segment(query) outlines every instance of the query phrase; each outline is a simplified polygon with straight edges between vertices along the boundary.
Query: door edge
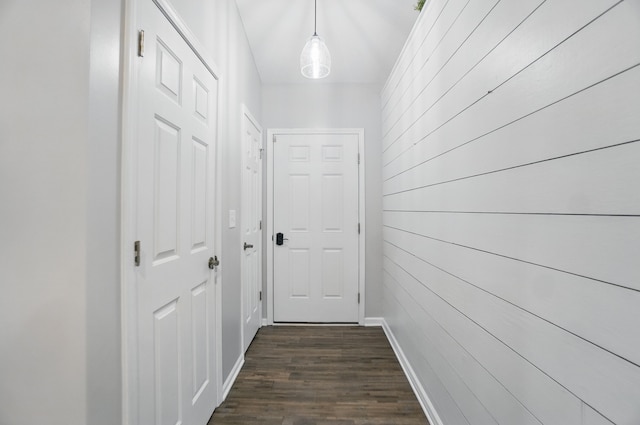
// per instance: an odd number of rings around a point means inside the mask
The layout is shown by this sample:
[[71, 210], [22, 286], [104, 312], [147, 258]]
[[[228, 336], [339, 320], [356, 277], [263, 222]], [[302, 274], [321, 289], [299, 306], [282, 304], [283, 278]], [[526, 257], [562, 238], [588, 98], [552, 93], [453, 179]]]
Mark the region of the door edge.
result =
[[[240, 133], [243, 138], [246, 131], [244, 116], [251, 121], [255, 127], [259, 130], [262, 148], [264, 150], [264, 132], [263, 128], [245, 103], [240, 103], [241, 112]], [[244, 286], [241, 289], [241, 306], [240, 311], [241, 325], [241, 342], [243, 357], [249, 345], [245, 346], [245, 335]], [[263, 281], [263, 275], [262, 273], [264, 257], [264, 252], [263, 248], [265, 231], [263, 230], [259, 246], [259, 257], [261, 262], [259, 275], [260, 281], [259, 283], [262, 291]], [[258, 328], [262, 327], [263, 317], [263, 301], [261, 300], [259, 304], [259, 323]], [[260, 196], [262, 201], [264, 178], [264, 168], [260, 177], [261, 181], [260, 190]], [[240, 276], [241, 285], [243, 285], [243, 267], [241, 267]], [[241, 229], [243, 228], [242, 223], [243, 212], [241, 208], [240, 217]], [[261, 207], [260, 216], [263, 217], [263, 212], [264, 202], [261, 202]], [[245, 189], [241, 181], [241, 199], [244, 199], [242, 191]], [[240, 233], [240, 246], [242, 246], [242, 230]], [[241, 264], [242, 266], [243, 256], [241, 256]], [[241, 201], [241, 207], [243, 206]]]

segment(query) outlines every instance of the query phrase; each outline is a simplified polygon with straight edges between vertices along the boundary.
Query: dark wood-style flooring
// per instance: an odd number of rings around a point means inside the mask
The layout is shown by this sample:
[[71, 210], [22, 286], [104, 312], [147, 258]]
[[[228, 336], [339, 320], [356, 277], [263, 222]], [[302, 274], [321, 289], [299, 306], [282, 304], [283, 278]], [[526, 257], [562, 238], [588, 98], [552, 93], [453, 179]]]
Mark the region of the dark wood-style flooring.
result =
[[427, 420], [381, 328], [347, 327], [278, 326], [261, 328], [245, 356], [245, 364], [226, 400], [215, 412], [208, 425], [383, 425], [428, 425]]

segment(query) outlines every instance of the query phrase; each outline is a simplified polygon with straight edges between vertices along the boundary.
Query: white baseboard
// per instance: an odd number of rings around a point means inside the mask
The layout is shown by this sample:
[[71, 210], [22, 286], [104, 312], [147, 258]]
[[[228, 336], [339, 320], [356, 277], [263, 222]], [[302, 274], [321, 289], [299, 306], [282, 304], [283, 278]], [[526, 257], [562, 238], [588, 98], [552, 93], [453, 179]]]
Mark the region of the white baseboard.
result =
[[226, 399], [229, 393], [229, 392], [233, 385], [245, 362], [244, 355], [241, 355], [236, 362], [234, 366], [229, 375], [225, 381], [223, 385], [223, 393], [222, 402]]
[[262, 326], [268, 326], [268, 319], [266, 318], [262, 318], [261, 325]]
[[364, 320], [364, 326], [367, 327], [378, 327], [383, 326], [384, 318], [380, 317], [366, 317]]
[[[381, 318], [381, 325], [384, 331], [413, 390], [425, 414], [432, 425], [444, 425], [422, 385], [389, 326], [384, 318]], [[366, 325], [366, 318], [365, 320], [365, 327]]]

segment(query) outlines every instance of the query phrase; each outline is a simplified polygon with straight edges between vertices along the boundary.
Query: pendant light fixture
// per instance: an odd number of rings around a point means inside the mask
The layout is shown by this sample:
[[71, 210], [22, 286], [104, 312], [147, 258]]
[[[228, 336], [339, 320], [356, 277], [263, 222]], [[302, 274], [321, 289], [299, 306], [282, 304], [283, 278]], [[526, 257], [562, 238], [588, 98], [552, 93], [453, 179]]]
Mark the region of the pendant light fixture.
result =
[[314, 33], [305, 44], [300, 57], [300, 66], [302, 75], [307, 78], [314, 79], [320, 79], [329, 75], [331, 66], [331, 57], [328, 49], [322, 38], [318, 36], [316, 29], [317, 23], [317, 0], [314, 0]]

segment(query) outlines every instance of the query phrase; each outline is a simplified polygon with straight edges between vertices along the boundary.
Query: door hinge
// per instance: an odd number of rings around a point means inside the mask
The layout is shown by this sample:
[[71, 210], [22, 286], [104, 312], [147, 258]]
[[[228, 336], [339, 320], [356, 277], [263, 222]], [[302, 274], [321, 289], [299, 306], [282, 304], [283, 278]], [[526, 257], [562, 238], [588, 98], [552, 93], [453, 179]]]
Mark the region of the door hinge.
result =
[[358, 304], [360, 304], [360, 294], [359, 292], [357, 298]]
[[140, 241], [135, 241], [134, 244], [134, 263], [136, 267], [139, 267], [141, 263], [141, 252]]
[[262, 291], [260, 291], [259, 294], [259, 301], [262, 301]]
[[361, 226], [359, 222], [358, 224], [358, 234], [362, 233], [361, 232]]
[[357, 162], [359, 166], [360, 163], [360, 153], [358, 153], [357, 158]]
[[262, 220], [260, 220], [259, 223], [259, 230], [262, 230]]
[[144, 30], [140, 30], [139, 32], [138, 41], [138, 56], [140, 57], [144, 57], [145, 39], [145, 34]]
[[262, 159], [263, 159], [263, 155], [264, 149], [262, 148], [260, 148], [259, 153], [259, 158]]

